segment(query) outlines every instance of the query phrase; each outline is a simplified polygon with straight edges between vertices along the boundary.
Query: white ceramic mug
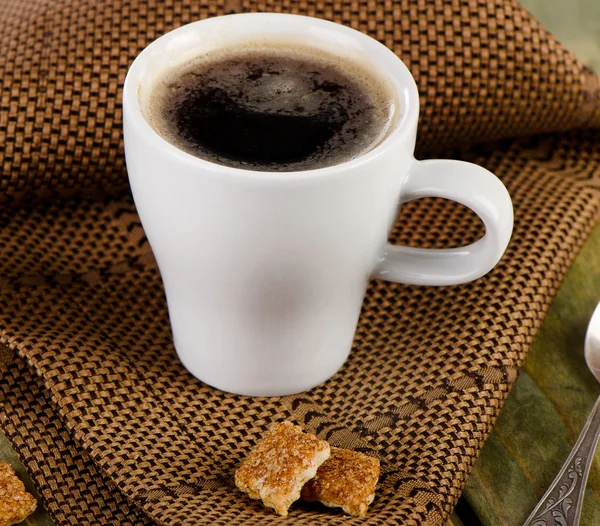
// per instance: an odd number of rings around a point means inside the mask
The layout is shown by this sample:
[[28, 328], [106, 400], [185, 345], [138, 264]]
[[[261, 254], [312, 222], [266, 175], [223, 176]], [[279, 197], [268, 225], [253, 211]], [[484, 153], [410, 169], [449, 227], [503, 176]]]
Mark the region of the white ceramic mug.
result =
[[[494, 175], [480, 166], [453, 160], [416, 161], [413, 155], [419, 109], [418, 89], [408, 69], [394, 53], [375, 40], [355, 30], [327, 21], [294, 15], [259, 13], [223, 16], [192, 23], [164, 35], [144, 49], [131, 66], [126, 79], [123, 98], [126, 163], [136, 206], [163, 277], [176, 351], [187, 370], [206, 383], [229, 392], [259, 396], [287, 395], [310, 389], [331, 377], [343, 364], [349, 353], [369, 277], [411, 284], [446, 285], [465, 283], [483, 276], [499, 261], [510, 239], [513, 222], [512, 204], [507, 190]], [[201, 53], [245, 40], [268, 36], [290, 38], [356, 60], [367, 61], [391, 83], [399, 102], [401, 115], [383, 142], [358, 158], [331, 167], [287, 173], [250, 171], [217, 165], [185, 153], [160, 137], [145, 119], [149, 94], [160, 73]], [[468, 206], [483, 220], [487, 232], [478, 242], [456, 249], [422, 249], [391, 245], [386, 242], [401, 203], [427, 196], [446, 198]]]

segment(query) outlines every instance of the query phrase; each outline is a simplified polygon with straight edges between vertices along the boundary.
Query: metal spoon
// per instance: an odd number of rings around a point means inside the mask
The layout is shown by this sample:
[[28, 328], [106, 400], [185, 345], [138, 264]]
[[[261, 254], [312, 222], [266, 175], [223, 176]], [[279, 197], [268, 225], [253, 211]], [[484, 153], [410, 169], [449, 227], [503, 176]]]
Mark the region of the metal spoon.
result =
[[[579, 524], [584, 493], [589, 472], [600, 434], [600, 397], [595, 404], [572, 451], [554, 481], [525, 522], [523, 526], [574, 526]], [[596, 307], [588, 326], [585, 341], [585, 358], [589, 368], [600, 383], [600, 304]]]

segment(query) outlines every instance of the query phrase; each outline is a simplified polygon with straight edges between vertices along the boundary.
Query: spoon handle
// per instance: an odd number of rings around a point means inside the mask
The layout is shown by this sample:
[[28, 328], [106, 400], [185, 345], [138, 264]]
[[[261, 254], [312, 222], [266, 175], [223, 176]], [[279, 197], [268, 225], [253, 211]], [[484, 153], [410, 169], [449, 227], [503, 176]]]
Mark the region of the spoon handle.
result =
[[554, 481], [525, 522], [523, 526], [577, 526], [579, 522], [586, 483], [596, 447], [600, 434], [600, 397], [596, 402], [572, 451]]

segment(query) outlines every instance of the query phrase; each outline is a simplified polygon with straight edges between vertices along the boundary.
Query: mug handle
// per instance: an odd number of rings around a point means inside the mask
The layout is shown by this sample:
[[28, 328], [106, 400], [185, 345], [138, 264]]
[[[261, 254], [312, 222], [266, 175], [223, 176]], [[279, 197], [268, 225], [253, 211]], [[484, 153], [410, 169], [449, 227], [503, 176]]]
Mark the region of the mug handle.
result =
[[454, 160], [414, 160], [402, 190], [402, 203], [425, 197], [439, 197], [455, 201], [468, 207], [476, 213], [484, 223], [486, 231], [482, 238], [468, 246], [445, 249], [428, 249], [386, 244], [372, 277], [401, 283], [416, 285], [452, 285], [465, 283], [476, 279], [487, 273], [498, 263], [510, 240], [513, 226], [513, 209], [509, 193], [503, 184], [494, 174], [475, 164]]

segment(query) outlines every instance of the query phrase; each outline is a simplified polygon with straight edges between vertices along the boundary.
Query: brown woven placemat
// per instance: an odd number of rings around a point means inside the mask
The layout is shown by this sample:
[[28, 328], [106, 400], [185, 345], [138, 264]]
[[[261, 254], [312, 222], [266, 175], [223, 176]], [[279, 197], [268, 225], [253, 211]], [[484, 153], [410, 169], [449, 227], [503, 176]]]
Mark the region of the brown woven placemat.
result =
[[[60, 524], [142, 524], [145, 515], [162, 524], [263, 524], [281, 520], [232, 488], [232, 471], [268, 423], [288, 417], [336, 445], [368, 452], [383, 461], [379, 492], [366, 520], [351, 520], [335, 511], [299, 504], [290, 515], [297, 524], [442, 524], [456, 501], [470, 469], [514, 381], [533, 337], [567, 268], [600, 213], [600, 139], [597, 79], [512, 1], [395, 2], [341, 1], [218, 3], [117, 1], [113, 2], [0, 0], [0, 43], [8, 52], [0, 58], [2, 93], [0, 117], [0, 187], [5, 205], [0, 211], [0, 383], [3, 404], [2, 427], [28, 467], [53, 517]], [[456, 150], [447, 154], [482, 164], [502, 178], [514, 199], [516, 232], [502, 262], [486, 277], [470, 285], [440, 288], [406, 286], [376, 281], [370, 284], [350, 360], [333, 379], [303, 395], [266, 399], [231, 396], [202, 385], [184, 370], [174, 354], [161, 280], [130, 198], [126, 194], [120, 130], [120, 88], [129, 62], [148, 41], [183, 22], [236, 9], [293, 11], [337, 20], [371, 33], [400, 54], [416, 76], [422, 96], [420, 151], [488, 139], [552, 131], [556, 133]], [[453, 246], [481, 236], [480, 223], [460, 205], [430, 198], [405, 205], [392, 238], [397, 242], [422, 246]]]

